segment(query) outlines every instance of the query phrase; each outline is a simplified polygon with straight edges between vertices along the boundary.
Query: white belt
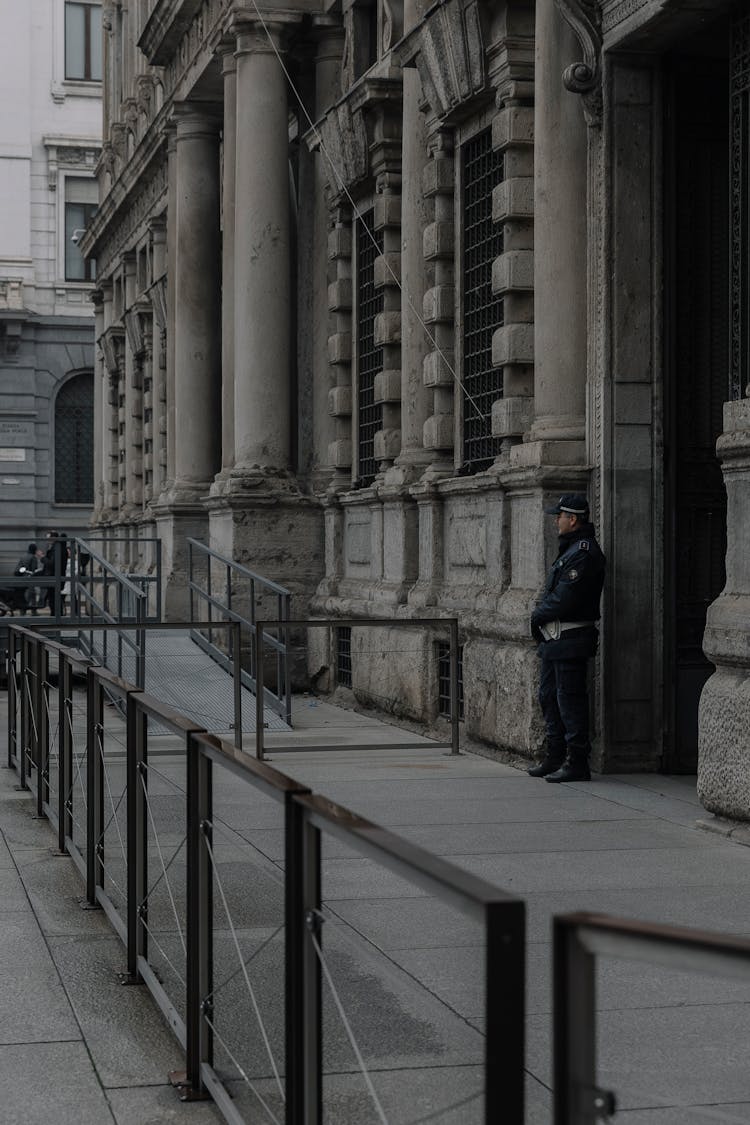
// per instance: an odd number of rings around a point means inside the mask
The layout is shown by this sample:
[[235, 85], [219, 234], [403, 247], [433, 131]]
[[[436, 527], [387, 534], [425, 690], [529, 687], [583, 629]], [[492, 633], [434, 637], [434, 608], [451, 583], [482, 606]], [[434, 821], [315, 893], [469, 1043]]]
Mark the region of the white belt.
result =
[[561, 633], [568, 630], [595, 626], [595, 621], [584, 621], [562, 622], [556, 619], [540, 626], [540, 631], [545, 641], [550, 641], [559, 639]]

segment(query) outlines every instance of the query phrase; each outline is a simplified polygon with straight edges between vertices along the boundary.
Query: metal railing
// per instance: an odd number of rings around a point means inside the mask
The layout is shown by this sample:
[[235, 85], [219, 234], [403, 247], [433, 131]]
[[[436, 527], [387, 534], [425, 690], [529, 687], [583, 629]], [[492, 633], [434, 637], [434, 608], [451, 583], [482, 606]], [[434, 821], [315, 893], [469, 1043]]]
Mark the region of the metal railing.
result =
[[678, 969], [750, 981], [750, 939], [587, 913], [576, 913], [554, 917], [554, 1125], [593, 1125], [612, 1116], [616, 1111], [617, 1098], [615, 1091], [598, 1088], [596, 1078], [596, 956], [607, 956]]
[[[435, 748], [449, 748], [452, 755], [460, 754], [459, 659], [459, 626], [456, 618], [341, 617], [326, 619], [256, 621], [254, 633], [254, 664], [258, 681], [263, 682], [265, 665], [265, 647], [270, 646], [275, 653], [283, 643], [283, 637], [287, 630], [293, 628], [318, 629], [394, 627], [400, 629], [412, 629], [416, 626], [449, 633], [450, 699], [450, 742], [433, 741], [430, 745]], [[263, 761], [265, 754], [264, 693], [256, 698], [256, 757]], [[273, 753], [279, 753], [305, 750], [314, 751], [334, 748], [330, 745], [309, 744], [273, 745]], [[424, 747], [424, 741], [405, 741], [398, 743], [368, 743], [366, 748], [372, 750], [387, 746], [393, 749], [415, 749]]]
[[[286, 621], [290, 615], [291, 591], [219, 553], [197, 540], [188, 537], [188, 568], [189, 612], [192, 619], [204, 612], [210, 622], [208, 627], [192, 634], [192, 639], [220, 664], [226, 666], [234, 660], [234, 653], [223, 649], [214, 643], [212, 625], [214, 621], [230, 620], [240, 625], [246, 667], [242, 670], [243, 684], [256, 695], [259, 679], [255, 664], [257, 619], [260, 611], [275, 610], [274, 616], [280, 621]], [[291, 683], [287, 634], [279, 632], [274, 644], [274, 675], [272, 684], [264, 684], [262, 695], [264, 704], [291, 724]], [[239, 607], [246, 607], [245, 613], [239, 612]]]
[[[483, 1099], [482, 1122], [524, 1125], [524, 1003], [525, 905], [519, 899], [320, 796], [290, 778], [238, 751], [106, 670], [87, 663], [75, 652], [24, 628], [14, 627], [10, 659], [9, 765], [19, 769], [22, 784], [36, 783], [39, 811], [57, 825], [60, 849], [72, 855], [85, 880], [87, 904], [103, 908], [127, 949], [126, 983], [146, 983], [185, 1052], [186, 1071], [172, 1078], [185, 1101], [211, 1095], [226, 1121], [236, 1125], [259, 1120], [288, 1125], [320, 1125], [324, 1117], [323, 995], [330, 993], [377, 1117], [387, 1123], [377, 1088], [378, 1076], [368, 1068], [324, 945], [321, 860], [321, 838], [334, 837], [358, 854], [433, 894], [480, 924], [484, 939], [484, 1034], [481, 1088], [469, 1100]], [[274, 870], [283, 882], [283, 956], [271, 994], [283, 993], [283, 1059], [274, 1050], [253, 964], [240, 944], [224, 867], [216, 858], [227, 826], [215, 805], [219, 770], [275, 804], [283, 827], [284, 863]], [[242, 982], [252, 1024], [265, 1046], [274, 1077], [262, 1080], [239, 1067], [240, 1078], [256, 1102], [249, 1117], [214, 1059], [218, 1047], [233, 1060], [243, 1045], [225, 1042], [219, 1020], [227, 978]], [[185, 764], [185, 787], [173, 786], [185, 806], [179, 844], [160, 841], [151, 784], [164, 785], [163, 757], [151, 762], [149, 722], [171, 735], [169, 752]], [[72, 671], [87, 674], [85, 746], [76, 746], [66, 719], [74, 707]], [[107, 748], [103, 702], [115, 696], [124, 701], [124, 775], [121, 752]], [[156, 886], [169, 901], [179, 957], [164, 948], [164, 927], [155, 930], [149, 918]], [[50, 735], [65, 750], [57, 805], [44, 798]], [[217, 978], [214, 919], [221, 907], [224, 934], [236, 960], [230, 977]], [[58, 730], [44, 700], [49, 656], [59, 660]], [[152, 945], [164, 958], [178, 984], [167, 987], [154, 965]], [[183, 844], [185, 848], [184, 912], [180, 888], [171, 883]], [[86, 816], [78, 817], [69, 797], [71, 780], [80, 787]], [[118, 872], [115, 880], [106, 832], [114, 828]], [[243, 904], [253, 893], [253, 883], [243, 876], [238, 887]], [[84, 846], [74, 840], [73, 819], [77, 819]], [[170, 812], [166, 831], [175, 835], [174, 815]], [[119, 888], [115, 897], [108, 888], [109, 879]]]
[[[135, 539], [126, 537], [99, 535], [79, 539], [80, 549], [88, 552], [92, 544], [102, 544], [96, 553], [97, 558], [104, 560], [110, 573], [117, 571], [146, 594], [146, 620], [160, 621], [162, 616], [162, 562], [161, 539], [157, 537], [146, 537]], [[151, 558], [144, 558], [144, 554], [148, 554]]]

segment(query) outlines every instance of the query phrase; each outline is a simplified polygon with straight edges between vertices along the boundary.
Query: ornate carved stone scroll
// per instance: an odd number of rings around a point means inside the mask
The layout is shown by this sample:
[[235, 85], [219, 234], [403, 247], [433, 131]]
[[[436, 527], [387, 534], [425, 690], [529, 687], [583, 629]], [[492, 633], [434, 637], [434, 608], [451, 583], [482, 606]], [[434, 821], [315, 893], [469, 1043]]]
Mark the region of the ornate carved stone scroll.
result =
[[600, 126], [602, 111], [601, 75], [601, 50], [602, 46], [601, 13], [597, 0], [554, 0], [565, 22], [571, 27], [583, 49], [584, 59], [568, 66], [563, 73], [563, 81], [566, 88], [572, 92], [582, 95], [587, 123], [591, 126]]

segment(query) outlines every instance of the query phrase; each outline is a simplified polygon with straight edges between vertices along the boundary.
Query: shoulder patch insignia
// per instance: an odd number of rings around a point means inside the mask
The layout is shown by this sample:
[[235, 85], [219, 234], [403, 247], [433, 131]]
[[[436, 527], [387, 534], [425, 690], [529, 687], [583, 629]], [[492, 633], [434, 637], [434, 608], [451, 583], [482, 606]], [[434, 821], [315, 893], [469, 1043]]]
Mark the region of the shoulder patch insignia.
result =
[[567, 573], [568, 580], [572, 582], [577, 580], [579, 576], [579, 571], [575, 569], [570, 569]]
[[583, 540], [578, 543], [578, 549], [586, 551], [590, 551], [590, 542], [587, 540]]

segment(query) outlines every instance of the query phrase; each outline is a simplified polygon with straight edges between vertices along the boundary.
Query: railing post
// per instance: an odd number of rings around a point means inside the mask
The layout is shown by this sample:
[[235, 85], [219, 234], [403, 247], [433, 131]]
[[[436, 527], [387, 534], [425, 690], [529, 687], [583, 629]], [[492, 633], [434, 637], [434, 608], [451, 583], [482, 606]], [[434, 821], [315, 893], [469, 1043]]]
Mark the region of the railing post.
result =
[[207, 1096], [202, 1077], [202, 1064], [213, 1065], [213, 1035], [208, 1021], [213, 1013], [213, 883], [209, 853], [206, 844], [212, 844], [212, 762], [202, 751], [193, 734], [188, 733], [186, 746], [187, 756], [187, 893], [186, 926], [186, 1083], [182, 1096], [186, 1100]]
[[44, 806], [49, 800], [49, 781], [48, 777], [49, 763], [48, 679], [49, 665], [49, 652], [41, 639], [37, 644], [37, 661], [38, 677], [36, 697], [37, 701], [37, 718], [36, 761], [37, 765], [36, 806], [36, 816], [40, 818], [45, 817]]
[[17, 635], [14, 630], [10, 629], [8, 635], [7, 666], [8, 700], [8, 757], [7, 762], [8, 768], [14, 768], [14, 755], [17, 762], [18, 756], [17, 742], [18, 738], [18, 705], [17, 676], [18, 672], [16, 663], [17, 643]]
[[229, 635], [232, 646], [233, 670], [234, 707], [234, 744], [236, 748], [241, 750], [243, 746], [242, 695], [241, 642], [241, 627], [238, 621], [230, 625]]
[[451, 709], [451, 754], [456, 755], [460, 753], [459, 740], [460, 735], [459, 724], [460, 719], [459, 710], [459, 643], [458, 620], [453, 618], [450, 622], [450, 687]]
[[86, 776], [87, 780], [86, 853], [86, 894], [88, 906], [93, 907], [97, 905], [96, 888], [103, 885], [104, 846], [103, 841], [103, 814], [104, 804], [103, 781], [103, 765], [99, 748], [99, 739], [103, 737], [103, 694], [100, 681], [95, 677], [93, 669], [89, 668], [87, 672], [87, 751]]
[[28, 759], [27, 755], [30, 748], [31, 734], [30, 736], [32, 714], [30, 697], [31, 693], [30, 680], [32, 673], [30, 669], [30, 659], [31, 645], [28, 637], [24, 635], [21, 642], [21, 666], [19, 676], [19, 680], [21, 695], [21, 733], [19, 787], [27, 790]]
[[254, 661], [255, 667], [256, 702], [256, 759], [264, 761], [264, 677], [263, 622], [256, 622], [253, 640], [255, 657]]
[[322, 1031], [321, 966], [311, 938], [313, 933], [322, 942], [319, 924], [321, 899], [320, 856], [320, 831], [309, 823], [304, 807], [290, 794], [286, 802], [285, 841], [286, 965], [285, 969], [286, 1075], [286, 1125], [319, 1125], [322, 1120]]
[[58, 696], [58, 710], [60, 727], [58, 741], [58, 849], [62, 854], [66, 849], [66, 837], [72, 837], [72, 812], [69, 792], [72, 776], [72, 668], [69, 660], [61, 653], [59, 657]]
[[145, 597], [139, 597], [136, 603], [136, 608], [137, 622], [139, 626], [136, 631], [136, 685], [143, 691], [145, 687], [146, 631], [143, 626], [145, 605]]
[[485, 1052], [485, 1125], [495, 1125], [499, 1120], [511, 1125], [524, 1125], [525, 1076], [525, 904], [520, 901], [509, 903], [487, 903], [485, 930], [486, 987], [485, 1000], [486, 1031]]
[[560, 918], [555, 918], [553, 933], [553, 1037], [554, 1125], [595, 1125], [599, 1118], [595, 1105], [596, 1082], [595, 959], [580, 943], [575, 928]]
[[128, 979], [132, 984], [140, 981], [138, 959], [147, 955], [147, 939], [145, 927], [140, 923], [147, 918], [147, 906], [145, 901], [147, 882], [147, 827], [145, 794], [142, 785], [146, 783], [147, 746], [147, 717], [137, 704], [137, 697], [133, 692], [127, 695], [127, 767], [127, 945]]

